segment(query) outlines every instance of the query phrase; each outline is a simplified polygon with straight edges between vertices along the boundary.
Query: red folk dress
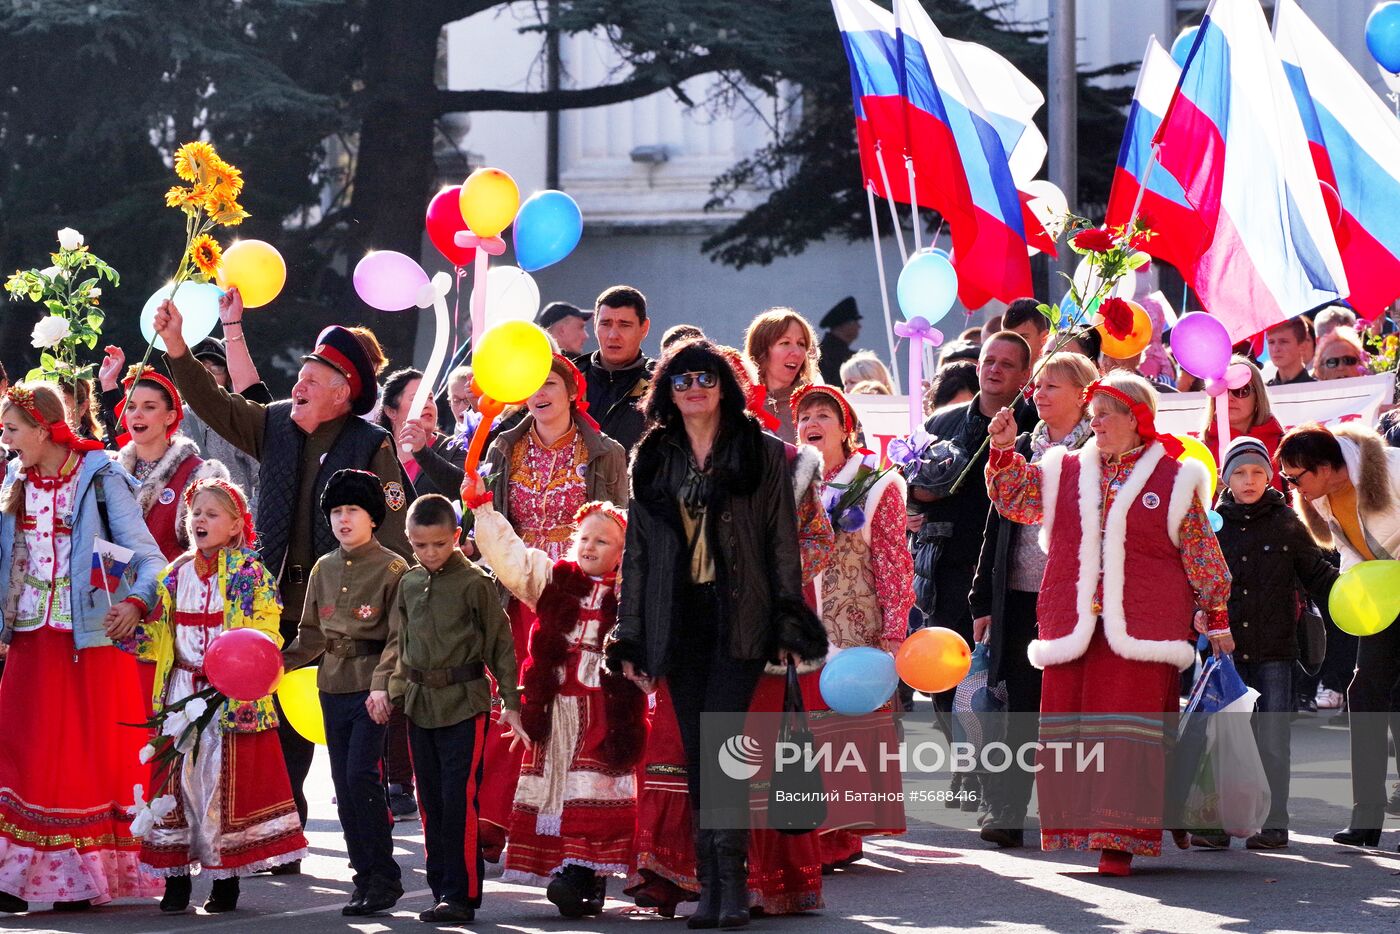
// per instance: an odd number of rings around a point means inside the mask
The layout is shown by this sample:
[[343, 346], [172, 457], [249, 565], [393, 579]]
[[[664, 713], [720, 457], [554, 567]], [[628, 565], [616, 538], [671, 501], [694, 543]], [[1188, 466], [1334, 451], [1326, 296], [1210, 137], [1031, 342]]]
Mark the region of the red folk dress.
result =
[[[577, 427], [572, 427], [552, 445], [545, 445], [533, 428], [510, 451], [508, 521], [527, 547], [543, 550], [553, 561], [565, 557], [573, 531], [573, 517], [586, 500], [585, 472], [589, 454]], [[506, 840], [523, 753], [519, 745], [512, 751], [509, 739], [499, 724], [499, 707], [493, 706], [491, 726], [488, 730], [484, 756], [490, 767], [486, 770], [479, 793], [479, 817], [483, 848], [489, 859], [499, 853]], [[528, 657], [529, 638], [538, 621], [534, 612], [513, 596], [507, 606], [517, 660]]]
[[[1161, 851], [1166, 742], [1178, 707], [1179, 671], [1193, 660], [1191, 614], [1198, 607], [1212, 619], [1223, 618], [1230, 588], [1230, 575], [1204, 510], [1205, 470], [1169, 460], [1157, 442], [1118, 456], [1102, 455], [1093, 439], [1076, 453], [1055, 449], [1033, 465], [1013, 451], [994, 450], [986, 471], [991, 502], [1007, 519], [1041, 525], [1050, 558], [1038, 605], [1040, 636], [1028, 649], [1032, 663], [1044, 669], [1039, 766], [1036, 782], [1041, 815], [1042, 849], [1112, 850], [1157, 857]], [[1050, 742], [1104, 746], [1103, 769], [1058, 771]]]
[[66, 575], [73, 543], [67, 518], [75, 507], [80, 458], [71, 456], [57, 477], [44, 477], [31, 470], [25, 481], [25, 503], [18, 530], [26, 549], [25, 562], [15, 561], [15, 580], [6, 583], [19, 594], [15, 607], [15, 631], [0, 684], [0, 836], [0, 891], [32, 902], [88, 900], [100, 904], [114, 899], [158, 895], [162, 883], [141, 869], [138, 840], [130, 833], [136, 786], [147, 782], [147, 770], [138, 760], [147, 732], [120, 724], [145, 722], [146, 708], [135, 660], [111, 645], [75, 651], [70, 603], [72, 582]]

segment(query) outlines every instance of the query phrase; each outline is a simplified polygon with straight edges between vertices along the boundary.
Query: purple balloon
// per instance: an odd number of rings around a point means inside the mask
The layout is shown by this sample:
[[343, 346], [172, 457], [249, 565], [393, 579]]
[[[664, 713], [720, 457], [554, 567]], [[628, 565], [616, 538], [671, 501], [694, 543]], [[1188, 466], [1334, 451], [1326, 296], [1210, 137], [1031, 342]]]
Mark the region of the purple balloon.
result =
[[399, 311], [415, 306], [421, 289], [429, 283], [429, 277], [414, 259], [400, 252], [384, 250], [370, 253], [360, 260], [353, 273], [353, 281], [356, 292], [365, 303], [381, 311]]
[[1171, 350], [1177, 361], [1188, 373], [1203, 379], [1219, 379], [1225, 376], [1231, 358], [1232, 344], [1225, 327], [1219, 320], [1204, 312], [1192, 312], [1183, 316], [1171, 330], [1170, 335]]

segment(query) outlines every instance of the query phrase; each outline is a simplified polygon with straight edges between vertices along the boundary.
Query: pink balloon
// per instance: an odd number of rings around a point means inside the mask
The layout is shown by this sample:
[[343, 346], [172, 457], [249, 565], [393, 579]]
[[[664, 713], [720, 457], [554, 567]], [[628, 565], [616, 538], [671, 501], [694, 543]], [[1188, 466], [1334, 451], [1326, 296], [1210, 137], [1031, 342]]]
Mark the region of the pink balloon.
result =
[[209, 682], [222, 693], [235, 700], [250, 701], [265, 697], [275, 689], [282, 676], [283, 670], [281, 654], [277, 646], [269, 636], [257, 630], [243, 628], [224, 631], [211, 641], [204, 655], [204, 669]]
[[353, 284], [358, 295], [368, 305], [382, 311], [399, 311], [415, 306], [420, 290], [429, 283], [428, 276], [417, 262], [407, 255], [394, 251], [385, 250], [370, 253], [360, 260], [353, 273]]
[[1183, 316], [1170, 331], [1170, 346], [1178, 364], [1193, 375], [1207, 380], [1224, 378], [1229, 364], [1232, 351], [1232, 344], [1224, 325], [1217, 319], [1204, 312], [1192, 312]]

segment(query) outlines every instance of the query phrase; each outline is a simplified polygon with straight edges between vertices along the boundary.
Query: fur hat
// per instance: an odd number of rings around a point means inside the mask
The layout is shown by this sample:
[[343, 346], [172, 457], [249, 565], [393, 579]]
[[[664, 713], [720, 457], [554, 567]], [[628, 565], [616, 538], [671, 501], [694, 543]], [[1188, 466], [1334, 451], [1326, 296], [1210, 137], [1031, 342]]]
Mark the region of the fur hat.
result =
[[1248, 436], [1242, 436], [1237, 438], [1228, 446], [1220, 474], [1222, 482], [1228, 484], [1231, 474], [1240, 467], [1250, 464], [1261, 466], [1265, 471], [1270, 481], [1273, 477], [1273, 467], [1266, 446], [1258, 439]]
[[332, 510], [339, 506], [353, 505], [362, 508], [369, 514], [376, 529], [382, 525], [386, 516], [385, 488], [377, 475], [367, 471], [343, 468], [332, 475], [324, 488], [320, 503], [321, 509], [328, 519]]

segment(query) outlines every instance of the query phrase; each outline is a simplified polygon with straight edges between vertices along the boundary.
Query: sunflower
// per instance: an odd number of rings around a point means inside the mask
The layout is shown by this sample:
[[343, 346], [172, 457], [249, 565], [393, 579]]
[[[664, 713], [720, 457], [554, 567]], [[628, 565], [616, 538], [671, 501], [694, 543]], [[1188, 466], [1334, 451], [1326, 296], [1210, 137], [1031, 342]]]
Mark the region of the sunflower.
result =
[[174, 167], [178, 177], [188, 182], [203, 181], [210, 167], [221, 161], [211, 144], [201, 141], [192, 141], [181, 146], [176, 152], [174, 158]]
[[201, 274], [207, 279], [213, 279], [220, 266], [222, 257], [220, 247], [217, 241], [207, 234], [203, 234], [196, 238], [190, 248], [190, 258]]
[[223, 226], [236, 226], [250, 215], [232, 197], [222, 196], [217, 193], [212, 193], [205, 200], [203, 206], [210, 219], [216, 224]]
[[209, 167], [209, 179], [213, 192], [226, 197], [230, 200], [234, 200], [242, 190], [244, 184], [241, 170], [219, 159]]

